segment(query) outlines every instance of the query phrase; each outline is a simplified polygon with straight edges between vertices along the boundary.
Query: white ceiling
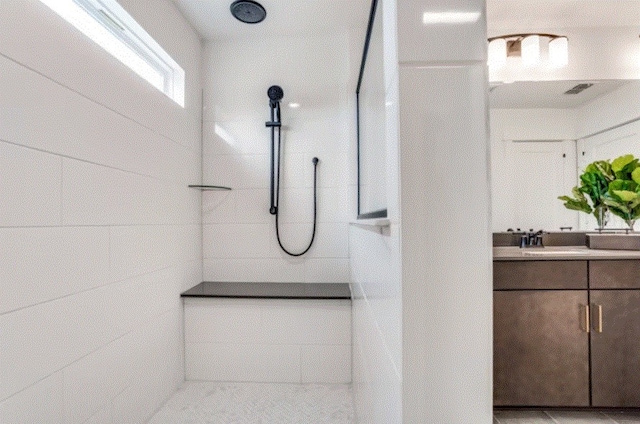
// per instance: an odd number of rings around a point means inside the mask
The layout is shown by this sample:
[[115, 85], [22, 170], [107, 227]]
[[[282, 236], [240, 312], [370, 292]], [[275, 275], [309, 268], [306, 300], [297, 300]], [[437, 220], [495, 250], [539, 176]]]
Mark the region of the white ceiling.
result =
[[366, 28], [371, 0], [258, 0], [267, 12], [266, 20], [257, 24], [246, 24], [235, 19], [230, 12], [230, 5], [233, 0], [173, 0], [184, 15], [205, 40], [213, 40], [281, 36], [295, 36], [319, 34], [359, 27]]
[[[231, 16], [229, 9], [232, 0], [172, 0], [203, 38], [208, 40], [270, 36], [295, 36], [339, 30], [351, 27], [366, 27], [371, 0], [259, 0], [267, 11], [267, 19], [258, 25], [243, 24]], [[490, 36], [505, 31], [541, 31], [545, 29], [555, 29], [587, 27], [640, 26], [640, 0], [487, 0], [487, 10], [488, 32]]]
[[[490, 107], [503, 109], [512, 108], [524, 109], [533, 108], [575, 108], [585, 104], [605, 94], [630, 83], [632, 81], [603, 80], [599, 81], [521, 81], [492, 87], [490, 91]], [[577, 94], [568, 95], [563, 93], [575, 86], [585, 82], [593, 83], [594, 85]]]
[[[253, 25], [241, 23], [231, 16], [229, 9], [232, 0], [172, 0], [205, 40], [242, 39], [259, 37], [315, 35], [344, 30], [348, 28], [366, 28], [371, 0], [259, 0], [267, 11], [267, 17], [263, 22]], [[487, 0], [487, 23], [489, 36], [502, 34], [506, 32], [541, 32], [566, 28], [638, 26], [640, 31], [640, 0]], [[562, 93], [582, 81], [560, 82], [521, 82], [499, 86], [490, 92], [491, 107], [538, 108], [565, 108], [577, 106], [618, 88], [620, 84], [610, 81], [600, 83], [576, 96], [568, 97]]]

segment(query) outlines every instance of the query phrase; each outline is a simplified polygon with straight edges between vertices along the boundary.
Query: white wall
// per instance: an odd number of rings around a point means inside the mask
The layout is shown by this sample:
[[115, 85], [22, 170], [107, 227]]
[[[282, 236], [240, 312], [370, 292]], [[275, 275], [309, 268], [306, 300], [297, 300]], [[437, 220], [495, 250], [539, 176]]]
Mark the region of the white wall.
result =
[[363, 225], [353, 225], [350, 232], [352, 283], [354, 294], [354, 384], [359, 422], [450, 423], [491, 422], [492, 410], [491, 360], [492, 354], [491, 263], [489, 182], [489, 145], [487, 104], [484, 1], [459, 4], [460, 12], [478, 11], [478, 21], [467, 24], [424, 26], [421, 19], [423, 12], [454, 11], [458, 9], [448, 1], [382, 1], [384, 6], [387, 115], [387, 195], [391, 226], [381, 232]]
[[577, 138], [584, 138], [596, 133], [606, 130], [618, 125], [640, 119], [640, 102], [637, 101], [640, 96], [640, 81], [633, 81], [611, 93], [597, 98], [585, 105], [577, 109], [577, 121], [576, 126]]
[[[349, 141], [354, 127], [350, 98], [353, 88], [349, 84], [348, 37], [346, 32], [327, 35], [300, 37], [281, 37], [207, 42], [204, 55], [205, 103], [203, 181], [208, 184], [226, 185], [234, 189], [229, 192], [208, 192], [203, 194], [203, 223], [204, 280], [223, 281], [346, 282], [349, 277], [348, 244], [348, 223], [355, 207], [353, 188], [355, 176], [348, 166], [355, 161]], [[313, 157], [318, 156], [318, 223], [316, 239], [310, 251], [301, 258], [290, 258], [280, 250], [276, 240], [273, 216], [269, 215], [270, 153], [270, 130], [264, 126], [270, 115], [267, 90], [272, 84], [283, 87], [282, 113], [284, 158], [282, 164], [280, 203], [280, 226], [282, 243], [291, 251], [298, 252], [305, 248], [311, 237], [313, 217]], [[286, 107], [289, 102], [301, 103], [299, 110]]]
[[179, 293], [201, 280], [200, 194], [185, 187], [201, 179], [201, 150], [199, 132], [201, 42], [169, 0], [142, 2], [130, 0], [120, 2], [187, 72], [186, 106], [185, 110], [146, 83], [36, 0], [6, 0], [0, 3], [0, 94], [0, 339], [0, 422], [74, 423], [91, 422], [135, 423], [145, 421], [183, 381], [182, 310]]
[[[397, 47], [397, 14], [395, 1], [384, 0], [377, 3], [381, 10], [383, 41], [385, 120], [380, 122], [379, 132], [385, 134], [384, 143], [386, 163], [386, 197], [388, 215], [391, 222], [390, 227], [382, 229], [366, 225], [351, 225], [349, 231], [353, 320], [353, 380], [354, 400], [357, 423], [401, 423], [402, 418], [402, 294], [400, 237], [398, 152], [399, 148], [398, 127], [398, 70]], [[354, 69], [359, 68], [366, 28], [362, 28], [362, 39], [354, 35], [351, 41], [351, 62]]]
[[570, 194], [577, 181], [576, 164], [576, 148], [575, 144], [577, 112], [572, 109], [492, 109], [490, 113], [491, 153], [492, 231], [497, 232], [520, 228], [525, 231], [531, 228], [558, 231], [562, 227], [578, 228], [578, 212], [567, 210], [557, 196]]

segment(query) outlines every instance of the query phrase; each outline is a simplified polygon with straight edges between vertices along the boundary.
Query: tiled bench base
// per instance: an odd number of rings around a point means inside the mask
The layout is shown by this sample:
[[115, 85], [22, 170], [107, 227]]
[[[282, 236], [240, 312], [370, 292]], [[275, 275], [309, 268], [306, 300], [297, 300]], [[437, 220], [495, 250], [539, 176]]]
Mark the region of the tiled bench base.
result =
[[321, 299], [201, 298], [185, 297], [185, 368], [187, 380], [290, 383], [349, 383], [351, 379], [351, 301], [347, 299]]

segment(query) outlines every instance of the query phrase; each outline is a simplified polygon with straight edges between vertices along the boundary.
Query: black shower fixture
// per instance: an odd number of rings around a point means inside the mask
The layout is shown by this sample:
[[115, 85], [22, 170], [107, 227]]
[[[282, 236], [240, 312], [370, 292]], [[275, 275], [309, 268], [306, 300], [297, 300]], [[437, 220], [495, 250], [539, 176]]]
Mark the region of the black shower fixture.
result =
[[270, 120], [265, 123], [266, 127], [271, 129], [271, 160], [270, 197], [271, 205], [269, 211], [270, 214], [275, 216], [275, 223], [276, 237], [279, 245], [284, 252], [289, 255], [295, 257], [304, 255], [311, 247], [315, 239], [317, 223], [317, 167], [320, 160], [316, 157], [312, 158], [312, 162], [314, 169], [313, 194], [314, 211], [313, 214], [313, 230], [310, 242], [306, 248], [300, 252], [294, 253], [285, 248], [280, 238], [279, 225], [279, 214], [280, 182], [281, 160], [283, 155], [282, 150], [282, 146], [280, 108], [280, 102], [283, 98], [284, 94], [283, 90], [280, 86], [274, 85], [268, 88], [267, 93], [269, 98], [270, 114]]
[[250, 0], [235, 0], [230, 6], [230, 11], [235, 18], [244, 23], [255, 24], [264, 20], [266, 16], [266, 11], [264, 7], [256, 1]]

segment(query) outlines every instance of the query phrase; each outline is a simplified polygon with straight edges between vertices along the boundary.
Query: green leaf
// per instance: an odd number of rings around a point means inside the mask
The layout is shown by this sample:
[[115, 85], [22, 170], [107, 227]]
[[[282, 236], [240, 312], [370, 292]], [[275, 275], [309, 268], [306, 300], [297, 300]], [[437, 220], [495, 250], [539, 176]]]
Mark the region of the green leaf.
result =
[[633, 155], [629, 154], [627, 155], [621, 156], [617, 158], [612, 161], [611, 166], [612, 170], [617, 173], [617, 172], [622, 171], [625, 166], [635, 161], [636, 160]]
[[567, 209], [581, 211], [581, 212], [590, 213], [592, 212], [592, 209], [586, 200], [579, 200], [573, 199], [567, 196], [561, 196], [557, 198], [565, 202], [564, 205]]
[[612, 192], [619, 198], [624, 202], [632, 202], [638, 199], [640, 196], [639, 194], [633, 191], [623, 190], [613, 190]]
[[596, 161], [586, 166], [585, 172], [591, 173], [598, 174], [602, 175], [606, 180], [611, 181], [615, 179], [615, 175], [609, 162], [610, 161]]
[[640, 167], [638, 167], [632, 172], [631, 176], [633, 181], [640, 185]]

